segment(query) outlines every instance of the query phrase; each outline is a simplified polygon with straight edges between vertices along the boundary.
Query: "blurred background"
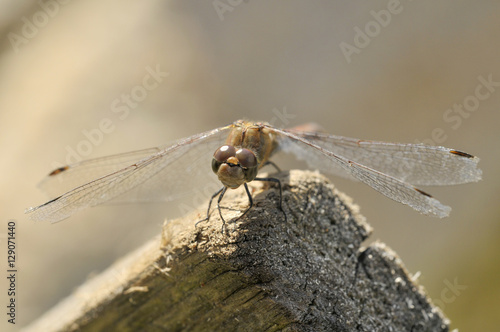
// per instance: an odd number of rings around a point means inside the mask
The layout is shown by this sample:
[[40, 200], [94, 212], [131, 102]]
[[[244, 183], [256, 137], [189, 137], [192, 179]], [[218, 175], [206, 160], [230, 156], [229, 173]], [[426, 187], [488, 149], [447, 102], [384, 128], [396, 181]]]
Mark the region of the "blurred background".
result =
[[[337, 187], [352, 197], [375, 230], [368, 243], [380, 238], [399, 254], [412, 274], [421, 271], [419, 281], [460, 331], [493, 331], [498, 325], [500, 226], [499, 222], [500, 106], [500, 1], [431, 0], [323, 1], [147, 1], [112, 0], [100, 1], [28, 1], [0, 0], [0, 145], [1, 267], [5, 272], [7, 221], [17, 220], [18, 311], [16, 328], [30, 323], [69, 294], [77, 286], [159, 232], [163, 220], [176, 215], [161, 204], [93, 207], [61, 223], [31, 222], [23, 213], [24, 209], [47, 201], [35, 185], [54, 168], [81, 158], [91, 158], [155, 146], [245, 118], [287, 127], [315, 121], [332, 134], [368, 139], [398, 142], [423, 142], [450, 147], [479, 156], [484, 180], [478, 183], [450, 187], [422, 188], [453, 208], [450, 218], [442, 220], [423, 216], [405, 206], [392, 201], [361, 184], [332, 177]], [[7, 302], [5, 277], [0, 283], [2, 309]], [[301, 163], [290, 162], [280, 168], [302, 167]], [[10, 327], [3, 313], [0, 326]]]

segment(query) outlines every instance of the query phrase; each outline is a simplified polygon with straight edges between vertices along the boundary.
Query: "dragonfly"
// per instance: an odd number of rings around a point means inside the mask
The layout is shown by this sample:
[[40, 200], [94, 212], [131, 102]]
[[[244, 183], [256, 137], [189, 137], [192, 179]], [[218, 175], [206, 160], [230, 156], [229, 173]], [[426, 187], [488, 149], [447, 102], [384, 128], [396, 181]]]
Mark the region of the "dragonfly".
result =
[[440, 185], [453, 185], [479, 181], [483, 172], [478, 167], [479, 158], [461, 151], [444, 147], [419, 144], [407, 144], [365, 140], [332, 135], [319, 131], [317, 125], [308, 124], [288, 129], [280, 129], [268, 123], [239, 120], [228, 125], [181, 139], [170, 145], [82, 161], [55, 169], [39, 185], [42, 190], [56, 197], [41, 205], [25, 209], [32, 220], [56, 222], [63, 220], [83, 209], [105, 203], [129, 203], [133, 202], [170, 201], [189, 195], [192, 190], [187, 184], [200, 184], [206, 181], [209, 164], [223, 186], [210, 200], [207, 213], [208, 220], [212, 201], [218, 196], [218, 207], [227, 189], [245, 188], [250, 203], [244, 214], [252, 207], [252, 197], [246, 184], [252, 181], [269, 181], [279, 183], [280, 201], [279, 208], [283, 211], [281, 204], [281, 184], [278, 179], [269, 177], [261, 178], [257, 176], [260, 169], [271, 162], [270, 158], [280, 151], [293, 154], [299, 159], [306, 161], [307, 165], [322, 172], [362, 182], [391, 199], [411, 207], [422, 214], [441, 218], [449, 216], [451, 208], [415, 186]]

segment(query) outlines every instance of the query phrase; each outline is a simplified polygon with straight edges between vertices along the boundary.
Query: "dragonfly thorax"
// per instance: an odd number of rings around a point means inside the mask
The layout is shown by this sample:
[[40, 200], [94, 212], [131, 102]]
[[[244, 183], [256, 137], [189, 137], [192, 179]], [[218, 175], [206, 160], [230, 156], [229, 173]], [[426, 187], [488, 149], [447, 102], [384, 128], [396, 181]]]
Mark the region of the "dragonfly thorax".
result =
[[216, 150], [213, 156], [212, 165], [212, 169], [219, 179], [226, 187], [234, 189], [247, 182], [254, 180], [257, 174], [258, 168], [258, 163], [254, 153], [250, 150], [243, 148], [236, 148], [231, 145], [224, 145]]

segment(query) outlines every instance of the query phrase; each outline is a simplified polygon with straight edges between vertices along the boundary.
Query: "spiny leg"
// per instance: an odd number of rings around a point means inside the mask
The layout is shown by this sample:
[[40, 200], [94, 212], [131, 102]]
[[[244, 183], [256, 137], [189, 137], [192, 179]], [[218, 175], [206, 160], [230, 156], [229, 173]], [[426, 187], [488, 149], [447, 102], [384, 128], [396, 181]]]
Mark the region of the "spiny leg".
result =
[[197, 227], [198, 224], [204, 221], [207, 221], [208, 223], [210, 216], [210, 209], [213, 201], [215, 197], [216, 197], [227, 187], [222, 187], [222, 188], [212, 195], [208, 205], [207, 213], [207, 217], [195, 223], [195, 227]]
[[233, 221], [236, 221], [243, 217], [253, 206], [253, 200], [248, 188], [247, 183], [244, 183], [244, 187], [246, 191], [248, 199], [249, 199], [249, 205], [247, 209], [237, 218]]
[[281, 170], [275, 163], [271, 161], [266, 161], [268, 162], [265, 162], [263, 166], [271, 165], [278, 171], [276, 172], [281, 172]]
[[234, 220], [233, 222], [235, 222], [244, 216], [253, 206], [253, 200], [248, 187], [246, 182], [245, 184], [244, 182], [244, 187], [246, 191], [248, 199], [249, 199], [249, 205], [247, 209], [239, 216], [235, 219]]
[[[205, 221], [209, 221], [210, 215], [210, 210], [213, 200], [219, 195], [217, 202], [217, 206], [219, 213], [219, 215], [223, 223], [222, 228], [222, 233], [224, 230], [225, 220], [222, 215], [220, 205], [222, 199], [227, 190], [227, 187], [223, 187], [212, 195], [208, 205], [207, 212], [207, 217], [195, 223], [195, 227], [201, 222]], [[265, 181], [274, 182], [278, 184], [280, 197], [279, 202], [279, 209], [284, 213], [285, 222], [287, 222], [287, 216], [285, 212], [282, 207], [282, 188], [281, 181], [276, 178], [256, 178], [253, 180], [261, 181]], [[246, 183], [244, 183], [244, 187], [248, 197], [249, 201], [249, 205], [247, 209], [237, 218], [233, 221], [236, 221], [243, 217], [253, 206], [253, 200], [248, 187]], [[272, 162], [268, 161], [265, 165], [270, 164], [274, 166], [278, 171], [280, 171], [279, 167]]]
[[217, 207], [218, 209], [219, 215], [223, 223], [222, 226], [222, 234], [224, 231], [225, 219], [223, 217], [221, 212], [220, 203], [224, 195], [227, 190], [227, 187], [223, 187], [221, 190], [221, 193], [218, 199], [217, 203]]
[[[275, 178], [256, 178], [253, 180], [262, 181], [266, 181], [278, 183], [279, 189], [279, 209], [283, 212], [285, 220], [286, 223], [287, 221], [287, 216], [285, 212], [282, 207], [282, 187], [281, 182], [279, 179]], [[248, 193], [248, 190], [247, 191]]]
[[[227, 190], [227, 187], [222, 187], [218, 192], [213, 195], [209, 203], [209, 207], [207, 212], [207, 216], [206, 220], [208, 220], [209, 216], [209, 210], [213, 199], [220, 193], [220, 195], [217, 202], [217, 205], [220, 217], [223, 223], [222, 228], [222, 233], [224, 230], [225, 220], [222, 215], [220, 205], [220, 203], [224, 195]], [[245, 182], [244, 186], [249, 200], [249, 207], [237, 218], [233, 221], [235, 222], [245, 215], [253, 206], [253, 200], [248, 188], [247, 184]]]

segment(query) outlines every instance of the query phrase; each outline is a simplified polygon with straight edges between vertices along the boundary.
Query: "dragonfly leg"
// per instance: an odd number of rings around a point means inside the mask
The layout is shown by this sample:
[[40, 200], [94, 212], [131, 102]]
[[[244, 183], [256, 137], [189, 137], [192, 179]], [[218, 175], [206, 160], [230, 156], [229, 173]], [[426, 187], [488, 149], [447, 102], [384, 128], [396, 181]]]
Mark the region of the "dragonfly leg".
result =
[[247, 209], [236, 219], [234, 220], [236, 221], [243, 217], [253, 206], [253, 200], [248, 188], [247, 184], [245, 183], [244, 182], [244, 187], [246, 191], [248, 199], [249, 199], [249, 205]]
[[265, 162], [263, 166], [270, 165], [271, 165], [278, 171], [276, 172], [281, 172], [281, 170], [275, 163], [271, 161], [266, 161], [268, 162]]
[[261, 181], [265, 181], [274, 182], [278, 184], [279, 188], [279, 209], [283, 212], [285, 220], [286, 223], [287, 221], [287, 216], [285, 212], [282, 207], [282, 187], [281, 182], [279, 179], [275, 178], [256, 178], [253, 180]]
[[[232, 221], [235, 222], [244, 216], [253, 206], [253, 200], [248, 188], [247, 184], [245, 182], [244, 186], [247, 194], [247, 196], [249, 200], [249, 207], [239, 216], [235, 219]], [[221, 217], [222, 219], [222, 216]]]
[[209, 221], [210, 215], [210, 210], [213, 200], [227, 187], [224, 187], [222, 188], [212, 195], [208, 205], [207, 213], [207, 217], [195, 223], [195, 227], [197, 227], [198, 224], [205, 221]]
[[227, 190], [227, 187], [223, 187], [219, 192], [221, 192], [217, 202], [217, 206], [220, 218], [221, 218], [223, 224], [222, 225], [222, 234], [224, 231], [225, 220], [223, 217], [221, 212], [220, 203], [223, 197]]

